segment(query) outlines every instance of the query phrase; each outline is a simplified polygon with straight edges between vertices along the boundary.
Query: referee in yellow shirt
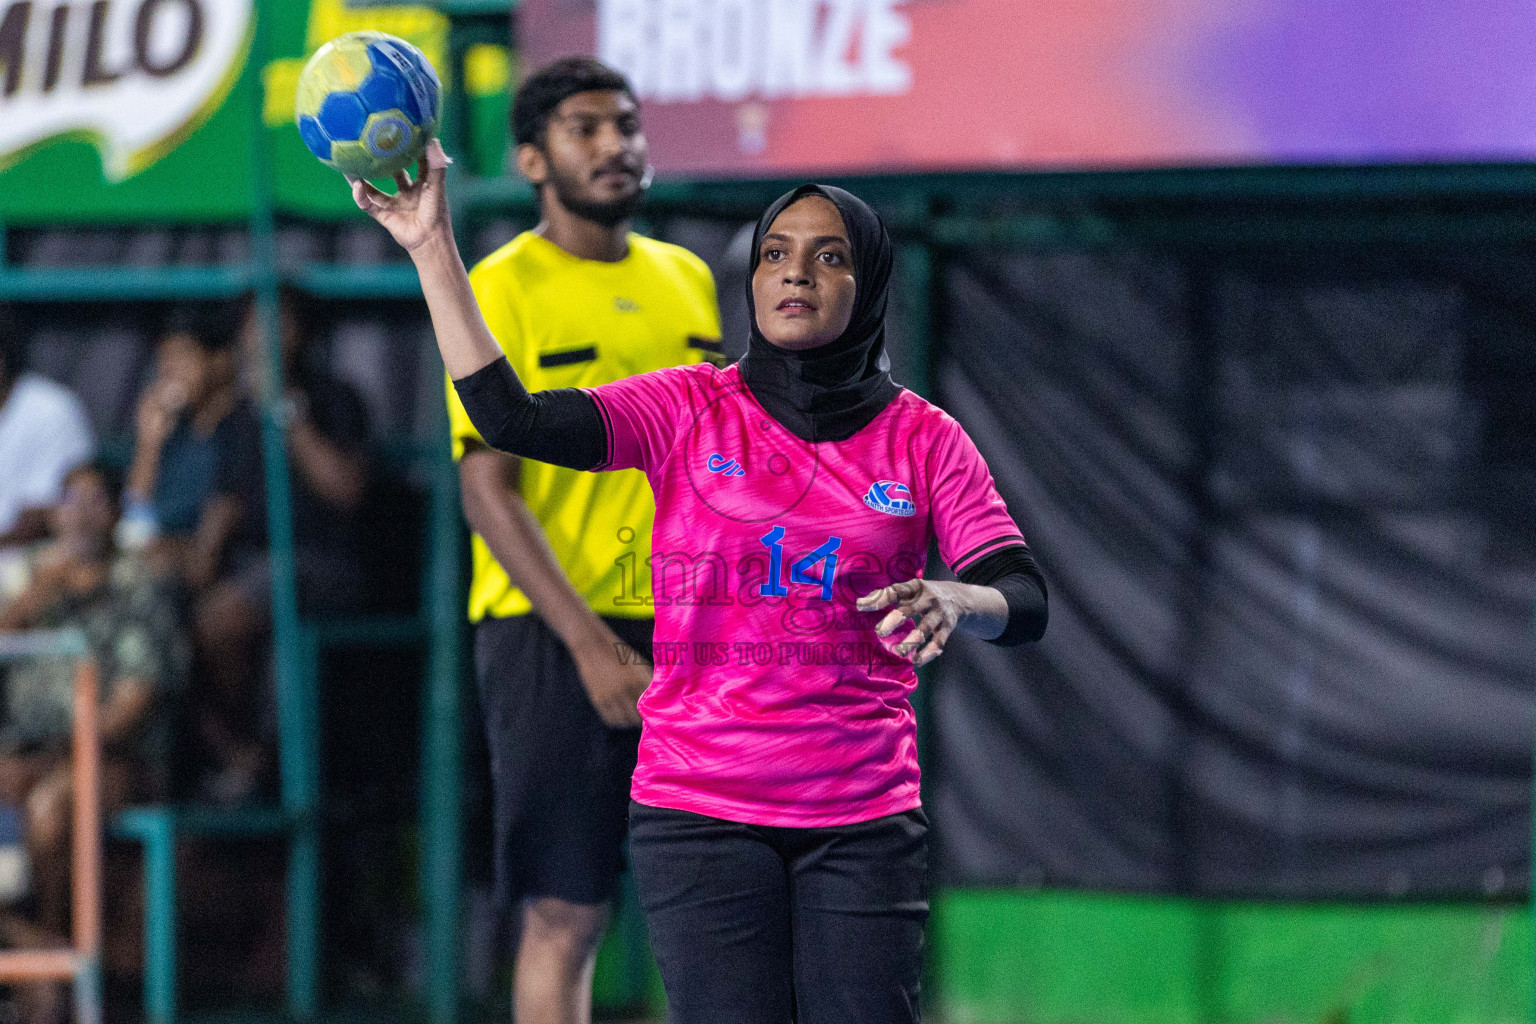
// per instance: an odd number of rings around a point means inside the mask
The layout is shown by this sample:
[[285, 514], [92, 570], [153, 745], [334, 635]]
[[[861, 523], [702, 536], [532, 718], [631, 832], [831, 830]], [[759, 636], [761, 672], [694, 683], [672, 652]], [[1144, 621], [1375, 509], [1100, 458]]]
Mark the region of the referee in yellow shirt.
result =
[[[518, 459], [485, 446], [449, 384], [447, 398], [466, 517], [474, 533], [469, 616], [474, 626], [475, 666], [493, 773], [497, 892], [505, 907], [520, 906], [520, 940], [515, 963], [513, 1007], [517, 1024], [587, 1024], [595, 956], [621, 870], [629, 791], [639, 736], [638, 698], [649, 681], [653, 615], [648, 564], [654, 509], [649, 483], [638, 470], [591, 475]], [[629, 223], [649, 180], [647, 149], [632, 88], [622, 76], [590, 58], [566, 58], [531, 75], [516, 94], [512, 118], [519, 168], [541, 195], [542, 221], [478, 264], [469, 277], [485, 320], [528, 389], [597, 385], [663, 367], [721, 358], [714, 280], [704, 262], [685, 249], [629, 233]]]

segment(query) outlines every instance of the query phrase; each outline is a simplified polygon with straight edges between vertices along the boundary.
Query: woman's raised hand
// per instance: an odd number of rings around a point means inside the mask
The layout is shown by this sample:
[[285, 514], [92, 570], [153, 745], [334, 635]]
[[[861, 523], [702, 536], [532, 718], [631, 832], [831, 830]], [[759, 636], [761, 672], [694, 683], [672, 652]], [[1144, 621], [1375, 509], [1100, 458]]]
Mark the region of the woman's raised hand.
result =
[[397, 194], [390, 196], [362, 180], [351, 181], [355, 203], [383, 226], [412, 256], [432, 321], [437, 344], [450, 377], [459, 380], [502, 358], [503, 352], [485, 324], [454, 241], [445, 188], [446, 167], [451, 162], [437, 140], [429, 140], [419, 165], [419, 179], [414, 181], [406, 171], [396, 175]]
[[447, 205], [445, 184], [446, 168], [451, 161], [436, 138], [428, 142], [419, 165], [419, 178], [413, 181], [408, 171], [401, 171], [394, 176], [399, 189], [395, 195], [388, 195], [365, 180], [349, 178], [356, 204], [388, 230], [398, 243], [414, 255], [434, 241], [452, 241], [452, 227]]

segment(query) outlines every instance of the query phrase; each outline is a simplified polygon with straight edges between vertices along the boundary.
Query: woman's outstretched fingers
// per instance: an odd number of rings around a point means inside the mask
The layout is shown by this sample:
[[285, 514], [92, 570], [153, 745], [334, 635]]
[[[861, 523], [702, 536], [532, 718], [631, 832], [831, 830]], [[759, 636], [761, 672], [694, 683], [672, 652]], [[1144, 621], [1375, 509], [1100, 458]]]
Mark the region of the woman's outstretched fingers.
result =
[[916, 578], [889, 585], [858, 598], [855, 606], [862, 611], [887, 610], [875, 627], [875, 633], [884, 640], [901, 628], [903, 622], [911, 622], [913, 628], [890, 648], [892, 652], [920, 666], [939, 656], [963, 615], [963, 610], [954, 600], [947, 597], [946, 584], [935, 585], [921, 578]]
[[893, 599], [897, 605], [880, 622], [876, 628], [877, 635], [883, 638], [889, 636], [905, 621], [917, 622], [932, 604], [932, 599], [919, 579], [894, 584], [884, 590], [891, 597], [878, 606], [887, 607]]
[[936, 638], [919, 651], [913, 659], [914, 667], [920, 667], [933, 660], [943, 653], [944, 642]]
[[876, 627], [876, 635], [882, 638], [888, 637], [904, 622], [908, 620], [909, 615], [899, 607], [883, 617]]
[[932, 660], [942, 653], [946, 646], [949, 638], [955, 629], [956, 623], [946, 619], [937, 629], [930, 642], [919, 651], [915, 664], [920, 665]]
[[919, 667], [933, 660], [943, 653], [947, 641], [954, 629], [954, 624], [946, 621], [941, 621], [929, 638], [925, 638], [926, 642], [921, 643], [911, 659], [915, 667]]
[[929, 645], [938, 637], [944, 625], [944, 615], [942, 609], [933, 607], [917, 621], [914, 629], [895, 649], [897, 653], [905, 655]]
[[910, 580], [891, 584], [856, 599], [856, 609], [863, 611], [877, 610], [915, 594], [921, 589], [921, 582], [917, 580]]
[[856, 608], [861, 611], [873, 611], [888, 605], [893, 599], [890, 595], [891, 587], [883, 587], [856, 599]]
[[895, 584], [877, 589], [857, 599], [856, 608], [862, 611], [874, 611], [888, 606], [899, 599], [895, 589]]
[[915, 622], [919, 616], [915, 607], [915, 599], [904, 595], [898, 591], [896, 595], [897, 602], [895, 607], [884, 616], [876, 627], [877, 635], [883, 638], [888, 637], [904, 622], [911, 620]]

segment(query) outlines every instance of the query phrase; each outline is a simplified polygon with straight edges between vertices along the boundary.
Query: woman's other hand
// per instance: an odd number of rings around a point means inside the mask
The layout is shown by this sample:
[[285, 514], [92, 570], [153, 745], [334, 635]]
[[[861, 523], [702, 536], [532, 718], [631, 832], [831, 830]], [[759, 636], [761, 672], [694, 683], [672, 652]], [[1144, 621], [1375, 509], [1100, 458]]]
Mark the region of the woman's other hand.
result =
[[956, 629], [984, 637], [997, 637], [1006, 626], [1008, 615], [1006, 600], [995, 588], [955, 582], [915, 578], [883, 587], [859, 598], [855, 605], [859, 611], [875, 611], [885, 608], [893, 609], [876, 625], [876, 634], [883, 639], [892, 636], [904, 622], [913, 622], [914, 628], [892, 648], [895, 653], [912, 661], [915, 666], [921, 666], [937, 658]]

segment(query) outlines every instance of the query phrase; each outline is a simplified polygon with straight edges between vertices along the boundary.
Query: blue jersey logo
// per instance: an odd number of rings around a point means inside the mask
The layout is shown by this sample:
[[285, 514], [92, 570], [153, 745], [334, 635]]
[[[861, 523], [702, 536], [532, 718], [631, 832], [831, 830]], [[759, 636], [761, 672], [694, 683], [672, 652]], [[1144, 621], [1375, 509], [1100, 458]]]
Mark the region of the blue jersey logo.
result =
[[907, 486], [901, 483], [892, 481], [876, 481], [862, 499], [869, 508], [888, 514], [905, 517], [914, 515], [917, 509]]
[[711, 473], [719, 473], [729, 477], [736, 477], [745, 475], [746, 471], [735, 459], [728, 459], [717, 453], [710, 455], [707, 461], [707, 467]]

